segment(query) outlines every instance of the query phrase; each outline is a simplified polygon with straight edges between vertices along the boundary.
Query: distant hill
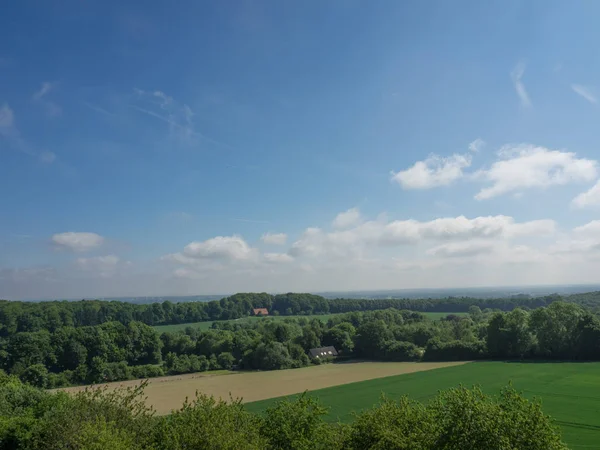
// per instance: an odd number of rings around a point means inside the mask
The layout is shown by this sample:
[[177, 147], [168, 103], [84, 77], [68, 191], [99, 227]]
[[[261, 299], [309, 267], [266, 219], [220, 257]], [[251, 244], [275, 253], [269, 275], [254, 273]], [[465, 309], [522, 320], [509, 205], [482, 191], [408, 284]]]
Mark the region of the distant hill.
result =
[[[417, 299], [441, 299], [451, 297], [465, 297], [486, 299], [491, 298], [506, 298], [519, 297], [523, 298], [540, 297], [555, 294], [563, 296], [583, 295], [582, 299], [591, 297], [600, 298], [600, 285], [549, 285], [545, 286], [486, 287], [478, 288], [413, 289], [379, 290], [311, 292], [329, 299], [339, 298], [356, 299], [390, 299], [394, 298]], [[168, 300], [174, 303], [178, 303], [219, 300], [233, 294], [231, 293], [220, 294], [183, 296], [150, 296], [128, 297], [86, 297], [85, 300], [98, 299], [109, 301], [118, 301], [141, 304], [161, 303]], [[29, 301], [47, 301], [51, 299], [34, 299]], [[79, 298], [69, 300], [83, 300]], [[270, 292], [276, 294], [281, 292]]]

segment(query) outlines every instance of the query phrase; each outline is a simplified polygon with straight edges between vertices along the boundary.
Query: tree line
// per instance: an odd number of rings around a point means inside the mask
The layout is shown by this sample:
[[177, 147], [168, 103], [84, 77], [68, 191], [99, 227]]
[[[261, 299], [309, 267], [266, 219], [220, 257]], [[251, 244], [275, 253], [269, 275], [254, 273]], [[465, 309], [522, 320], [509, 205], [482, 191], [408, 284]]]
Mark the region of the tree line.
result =
[[559, 359], [600, 360], [600, 321], [596, 315], [575, 304], [555, 301], [548, 306], [529, 310], [517, 308], [509, 312], [486, 310], [471, 305], [467, 316], [448, 315], [441, 320], [431, 320], [420, 312], [392, 309], [344, 313], [333, 316], [325, 323], [314, 317], [217, 322], [208, 331], [188, 326], [185, 331], [160, 333], [148, 325], [133, 321], [126, 325], [119, 322], [107, 322], [96, 326], [62, 327], [53, 331], [19, 332], [0, 340], [0, 368], [30, 384], [48, 388], [223, 369], [274, 370], [294, 368], [323, 363], [320, 359], [310, 359], [308, 352], [311, 348], [334, 346], [343, 358], [357, 358], [384, 361], [441, 361], [487, 359]]
[[0, 337], [22, 332], [34, 332], [44, 330], [52, 332], [62, 327], [75, 327], [94, 326], [109, 322], [118, 322], [125, 325], [135, 321], [151, 326], [235, 319], [248, 316], [253, 308], [267, 308], [272, 315], [311, 315], [379, 310], [391, 308], [424, 312], [467, 312], [471, 306], [477, 306], [481, 309], [494, 309], [510, 311], [518, 307], [535, 308], [546, 306], [558, 300], [581, 304], [591, 309], [597, 309], [600, 304], [600, 293], [580, 294], [564, 298], [557, 295], [531, 298], [526, 296], [492, 299], [462, 298], [428, 299], [327, 299], [318, 295], [297, 293], [272, 295], [265, 293], [239, 293], [217, 301], [181, 303], [164, 302], [143, 305], [117, 301], [84, 300], [80, 301], [26, 302], [0, 301]]
[[62, 392], [51, 393], [23, 384], [18, 378], [0, 373], [0, 450], [74, 449], [79, 450], [171, 450], [196, 449], [241, 450], [342, 450], [391, 449], [450, 450], [504, 450], [508, 449], [557, 450], [568, 449], [561, 439], [559, 430], [543, 412], [539, 402], [527, 400], [509, 386], [496, 396], [485, 396], [480, 389], [455, 388], [440, 393], [425, 405], [405, 397], [398, 399], [381, 399], [380, 403], [356, 415], [349, 424], [328, 423], [326, 419], [327, 409], [316, 400], [304, 394], [294, 399], [280, 401], [260, 415], [246, 411], [240, 401], [225, 402], [200, 395], [169, 415], [156, 417], [143, 400], [143, 386], [110, 392], [100, 389], [89, 390], [70, 396]]

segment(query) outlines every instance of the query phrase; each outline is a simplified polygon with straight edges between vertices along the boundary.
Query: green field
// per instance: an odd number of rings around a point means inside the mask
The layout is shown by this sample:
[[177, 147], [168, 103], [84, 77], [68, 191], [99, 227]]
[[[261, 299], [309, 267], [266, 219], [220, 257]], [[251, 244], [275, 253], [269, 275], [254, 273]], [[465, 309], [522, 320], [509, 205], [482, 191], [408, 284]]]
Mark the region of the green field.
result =
[[[182, 331], [189, 327], [196, 328], [202, 330], [206, 330], [210, 329], [214, 321], [204, 321], [202, 322], [180, 324], [154, 326], [154, 329], [159, 332], [173, 332]], [[317, 318], [326, 323], [329, 319], [338, 314], [327, 314], [325, 315], [318, 315], [308, 316], [304, 315], [290, 316], [279, 316], [259, 317], [248, 317], [240, 319], [231, 320], [231, 322], [249, 321], [270, 319], [277, 320], [283, 320], [287, 318]], [[466, 313], [457, 313], [435, 312], [422, 313], [434, 321], [450, 314], [454, 314], [460, 316], [468, 314]]]
[[[552, 416], [561, 428], [564, 441], [573, 449], [600, 449], [600, 363], [534, 363], [476, 362], [460, 366], [445, 368], [354, 383], [313, 391], [312, 395], [319, 398], [323, 404], [330, 408], [328, 420], [346, 422], [351, 420], [353, 412], [369, 408], [378, 401], [382, 392], [392, 399], [405, 395], [417, 400], [426, 401], [435, 395], [438, 390], [450, 388], [461, 384], [467, 386], [480, 385], [486, 393], [496, 394], [511, 381], [516, 389], [522, 392], [529, 398], [536, 397], [541, 399], [544, 412]], [[247, 410], [261, 412], [279, 399], [270, 399], [247, 404]]]
[[423, 314], [429, 318], [433, 320], [437, 320], [445, 317], [450, 314], [458, 316], [465, 316], [469, 314], [465, 312], [447, 313], [449, 312], [425, 312], [421, 314]]

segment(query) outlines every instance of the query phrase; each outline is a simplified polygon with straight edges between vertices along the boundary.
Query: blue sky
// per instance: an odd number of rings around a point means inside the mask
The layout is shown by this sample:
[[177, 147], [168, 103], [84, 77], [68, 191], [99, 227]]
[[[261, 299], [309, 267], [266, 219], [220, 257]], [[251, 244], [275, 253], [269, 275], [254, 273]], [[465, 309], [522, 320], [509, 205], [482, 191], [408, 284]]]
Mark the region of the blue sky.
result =
[[72, 0], [60, 2], [10, 2], [0, 20], [0, 299], [222, 293], [245, 290], [303, 291], [597, 282], [600, 242], [599, 130], [600, 60], [595, 51], [600, 39], [597, 23], [600, 3], [555, 1], [295, 2], [265, 1], [215, 2], [109, 2]]

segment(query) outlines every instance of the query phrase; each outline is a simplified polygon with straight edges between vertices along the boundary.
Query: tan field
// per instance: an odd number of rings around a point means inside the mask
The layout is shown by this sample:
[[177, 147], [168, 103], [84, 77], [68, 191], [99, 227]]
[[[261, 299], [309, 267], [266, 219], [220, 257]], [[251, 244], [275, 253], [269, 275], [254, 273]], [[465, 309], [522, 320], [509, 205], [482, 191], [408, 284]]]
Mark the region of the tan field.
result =
[[[223, 372], [216, 374], [204, 373], [180, 375], [150, 379], [145, 391], [148, 403], [154, 407], [158, 414], [166, 414], [182, 405], [186, 397], [194, 398], [196, 391], [229, 401], [230, 395], [234, 398], [242, 398], [244, 402], [250, 402], [288, 395], [349, 383], [464, 364], [463, 362], [428, 363], [394, 362], [353, 362], [340, 364], [327, 364], [297, 369], [262, 372]], [[111, 388], [134, 386], [140, 384], [140, 379], [106, 384]], [[85, 389], [85, 386], [62, 389], [68, 392], [75, 392]]]

